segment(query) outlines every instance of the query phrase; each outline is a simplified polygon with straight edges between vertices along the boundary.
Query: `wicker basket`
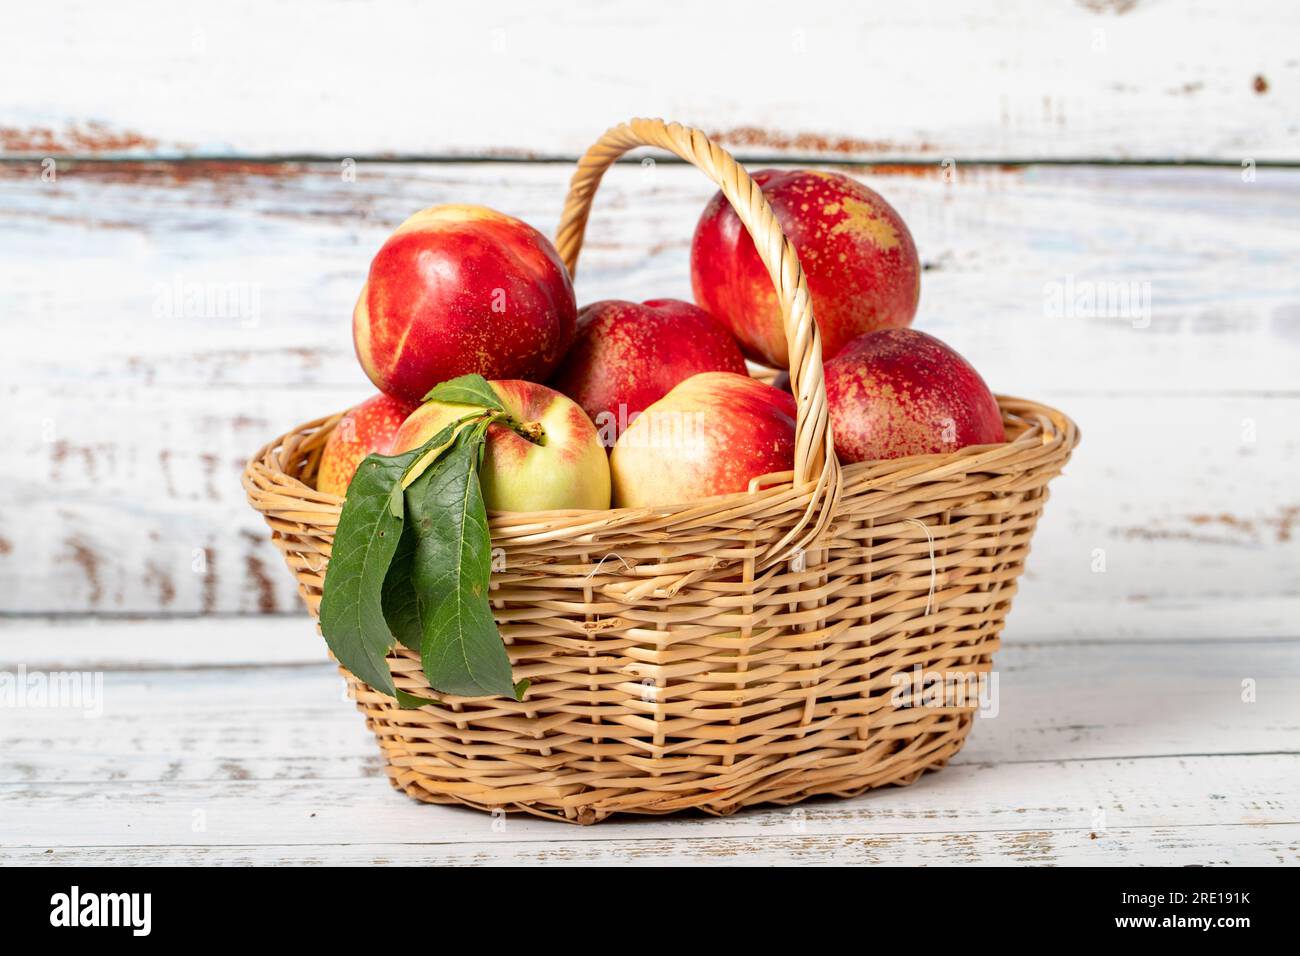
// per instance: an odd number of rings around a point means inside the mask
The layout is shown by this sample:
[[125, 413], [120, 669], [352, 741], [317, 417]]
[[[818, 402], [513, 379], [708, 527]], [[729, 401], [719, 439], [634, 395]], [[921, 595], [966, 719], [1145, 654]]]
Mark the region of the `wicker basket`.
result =
[[[771, 273], [784, 312], [798, 413], [795, 472], [770, 477], [752, 491], [669, 508], [495, 514], [490, 529], [505, 568], [493, 573], [493, 609], [517, 677], [532, 681], [524, 701], [444, 697], [439, 704], [406, 710], [344, 671], [353, 696], [380, 743], [393, 784], [419, 800], [518, 811], [591, 824], [618, 812], [660, 814], [695, 808], [720, 815], [757, 803], [791, 804], [818, 794], [850, 795], [889, 784], [906, 784], [943, 765], [962, 747], [977, 705], [973, 700], [900, 708], [895, 695], [900, 674], [988, 672], [1047, 491], [1077, 442], [1077, 429], [1065, 415], [1028, 401], [1000, 397], [1009, 441], [947, 454], [839, 467], [830, 442], [818, 336], [801, 268], [761, 192], [731, 156], [697, 131], [656, 120], [636, 120], [608, 131], [578, 163], [558, 232], [556, 247], [574, 272], [592, 199], [603, 172], [624, 152], [641, 144], [665, 148], [708, 174], [735, 207]], [[259, 451], [242, 478], [251, 504], [264, 516], [311, 612], [315, 615], [342, 499], [313, 489], [315, 471], [336, 415], [305, 424]], [[397, 687], [430, 696], [417, 654], [398, 645], [388, 657]]]

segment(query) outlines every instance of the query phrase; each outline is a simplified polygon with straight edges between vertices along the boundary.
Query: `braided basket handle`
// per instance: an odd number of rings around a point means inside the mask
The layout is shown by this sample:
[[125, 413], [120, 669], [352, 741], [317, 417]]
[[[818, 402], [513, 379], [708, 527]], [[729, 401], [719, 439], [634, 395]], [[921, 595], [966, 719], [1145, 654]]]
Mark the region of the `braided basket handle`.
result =
[[[759, 186], [755, 184], [741, 165], [726, 151], [697, 130], [658, 119], [635, 119], [608, 130], [582, 157], [573, 176], [554, 243], [570, 273], [574, 276], [594, 194], [604, 173], [623, 153], [640, 146], [659, 146], [698, 168], [719, 186], [750, 235], [775, 287], [783, 318], [790, 359], [791, 388], [797, 405], [794, 477], [796, 489], [816, 482], [816, 492], [810, 505], [810, 519], [818, 499], [838, 497], [838, 464], [834, 457], [822, 363], [821, 345], [804, 274], [794, 247], [785, 236]], [[829, 519], [830, 508], [824, 508], [813, 534], [804, 538], [815, 537]]]

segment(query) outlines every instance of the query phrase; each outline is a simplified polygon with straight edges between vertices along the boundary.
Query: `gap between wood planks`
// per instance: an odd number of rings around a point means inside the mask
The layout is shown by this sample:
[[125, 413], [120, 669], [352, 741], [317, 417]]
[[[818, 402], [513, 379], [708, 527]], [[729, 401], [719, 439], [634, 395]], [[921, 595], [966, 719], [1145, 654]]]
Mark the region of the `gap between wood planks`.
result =
[[[456, 847], [476, 844], [475, 840], [429, 840], [393, 841], [285, 842], [269, 844], [244, 843], [224, 844], [187, 843], [91, 844], [63, 847], [40, 843], [28, 844], [0, 843], [0, 851], [29, 849], [126, 851], [140, 849], [162, 849], [215, 851], [248, 848], [266, 849], [337, 848], [356, 846], [419, 847]], [[631, 837], [624, 833], [600, 836], [601, 828], [614, 829], [606, 824], [581, 829], [559, 822], [547, 824], [581, 838], [562, 841], [552, 836], [495, 841], [480, 845], [498, 848], [552, 844], [575, 844], [645, 843], [669, 840], [673, 843], [720, 843], [726, 841], [777, 841], [800, 838], [788, 834], [776, 835], [753, 834], [742, 837], [731, 837], [715, 834]], [[803, 839], [812, 840], [897, 839], [941, 839], [967, 835], [974, 836], [1018, 835], [1033, 833], [1054, 834], [1081, 833], [1089, 828], [1078, 826], [1039, 826], [1031, 828], [969, 828], [957, 830], [916, 831], [904, 830], [874, 830], [862, 833], [830, 832], [806, 834]], [[1213, 822], [1130, 825], [1121, 828], [1121, 832], [1138, 832], [1158, 830], [1241, 829], [1262, 830], [1280, 827], [1300, 827], [1300, 820], [1242, 824], [1225, 824]], [[683, 822], [710, 822], [696, 818], [669, 818], [649, 816], [620, 820], [625, 827], [667, 825]], [[786, 813], [800, 806], [811, 809], [827, 805], [809, 803], [785, 808]], [[471, 808], [452, 808], [469, 812]]]
[[[1078, 846], [1050, 844], [1057, 835], [1044, 831], [1007, 831], [1003, 833], [953, 832], [931, 836], [878, 837], [870, 833], [831, 838], [818, 835], [769, 837], [759, 843], [731, 838], [695, 840], [686, 845], [704, 851], [674, 860], [678, 839], [661, 837], [622, 841], [553, 841], [521, 844], [496, 844], [464, 849], [449, 844], [443, 856], [431, 856], [423, 845], [359, 843], [295, 847], [265, 844], [206, 846], [113, 847], [0, 850], [0, 860], [15, 865], [67, 865], [72, 861], [95, 865], [193, 862], [198, 865], [246, 865], [262, 863], [418, 865], [436, 862], [452, 865], [546, 863], [556, 864], [609, 863], [657, 864], [716, 863], [720, 856], [739, 863], [767, 864], [788, 862], [943, 865], [985, 863], [1121, 865], [1218, 865], [1232, 863], [1280, 864], [1295, 861], [1294, 843], [1276, 831], [1240, 825], [1212, 828], [1218, 841], [1196, 841], [1206, 828], [1169, 826], [1148, 831], [1116, 827], [1099, 840], [1080, 830]], [[535, 851], [526, 855], [517, 851], [526, 847]], [[1285, 831], [1300, 833], [1300, 826]]]
[[[359, 763], [368, 766], [370, 772], [336, 775], [315, 773], [301, 778], [243, 775], [236, 778], [215, 777], [204, 780], [180, 779], [144, 779], [108, 780], [98, 777], [52, 780], [33, 779], [16, 782], [0, 782], [0, 794], [21, 789], [90, 786], [122, 789], [138, 786], [178, 790], [202, 782], [216, 786], [253, 785], [299, 781], [314, 783], [336, 783], [364, 780], [382, 781], [384, 777], [382, 755], [377, 752], [369, 758], [345, 756], [332, 759], [341, 763]], [[1209, 761], [1245, 758], [1300, 757], [1300, 750], [1269, 750], [1225, 753], [1195, 752], [1106, 755], [1060, 759], [1030, 759], [1012, 758], [963, 760], [960, 751], [949, 764], [947, 768], [991, 769], [1001, 767], [1041, 768], [1045, 771], [1066, 763], [1084, 765], [1117, 762], [1133, 763], [1172, 760], [1204, 760]], [[878, 788], [873, 794], [889, 788]], [[7, 845], [0, 841], [0, 847]]]
[[[406, 154], [401, 155], [367, 154], [282, 153], [274, 154], [133, 154], [117, 156], [101, 154], [68, 154], [56, 153], [0, 154], [0, 165], [28, 165], [50, 159], [71, 165], [219, 164], [281, 165], [318, 164], [337, 165], [347, 160], [359, 165], [446, 165], [469, 164], [548, 165], [576, 165], [580, 157], [573, 155], [526, 157], [504, 155]], [[822, 155], [732, 154], [744, 166], [821, 166], [931, 168], [949, 161], [959, 166], [1024, 168], [1036, 166], [1065, 167], [1069, 166], [1115, 168], [1242, 168], [1242, 161], [1205, 157], [1132, 159], [1097, 156], [1042, 158], [1007, 156], [972, 157], [950, 156], [924, 160], [911, 157]], [[1270, 160], [1250, 160], [1255, 169], [1300, 169], [1300, 159]], [[651, 155], [657, 165], [689, 165], [679, 157], [656, 150]], [[639, 165], [645, 157], [638, 154], [617, 159], [618, 165]]]

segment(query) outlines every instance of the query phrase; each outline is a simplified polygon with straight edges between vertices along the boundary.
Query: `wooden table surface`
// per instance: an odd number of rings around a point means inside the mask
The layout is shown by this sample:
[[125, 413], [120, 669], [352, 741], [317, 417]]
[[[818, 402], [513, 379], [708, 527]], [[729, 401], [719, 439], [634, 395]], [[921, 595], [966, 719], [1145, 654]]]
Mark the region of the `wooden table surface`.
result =
[[[516, 0], [485, 11], [246, 1], [191, 10], [145, 7], [125, 17], [81, 1], [15, 10], [0, 46], [0, 424], [0, 863], [1022, 863], [1201, 864], [1300, 863], [1300, 274], [1295, 268], [1300, 207], [1300, 62], [1289, 48], [1300, 14], [1287, 3], [1083, 3], [1050, 11], [1026, 2], [983, 11], [946, 1], [914, 13], [844, 1], [737, 25], [705, 4], [614, 5], [600, 13], [549, 17]], [[400, 219], [433, 202], [481, 202], [553, 231], [573, 158], [606, 126], [632, 115], [666, 115], [720, 134], [752, 168], [779, 162], [835, 164], [880, 190], [910, 223], [926, 268], [917, 327], [945, 338], [976, 365], [995, 390], [1057, 405], [1079, 421], [1084, 440], [1048, 505], [998, 654], [999, 702], [949, 768], [906, 788], [731, 816], [613, 821], [589, 828], [416, 804], [387, 786], [376, 751], [237, 478], [252, 451], [298, 422], [350, 406], [372, 391], [352, 356], [349, 315], [371, 255]], [[580, 300], [690, 295], [686, 256], [695, 218], [713, 190], [696, 170], [658, 158], [617, 166], [599, 191], [577, 286]], [[67, 672], [102, 674], [102, 713], [4, 702], [4, 678]], [[757, 74], [769, 62], [784, 64], [784, 83]]]

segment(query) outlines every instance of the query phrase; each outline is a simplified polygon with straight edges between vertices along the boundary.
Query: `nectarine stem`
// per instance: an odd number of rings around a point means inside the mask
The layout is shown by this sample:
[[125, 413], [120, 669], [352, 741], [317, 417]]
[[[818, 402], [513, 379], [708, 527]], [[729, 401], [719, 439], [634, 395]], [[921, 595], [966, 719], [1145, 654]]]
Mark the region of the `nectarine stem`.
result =
[[544, 431], [540, 422], [515, 422], [511, 421], [511, 426], [516, 432], [526, 439], [535, 444], [541, 444], [544, 437]]

